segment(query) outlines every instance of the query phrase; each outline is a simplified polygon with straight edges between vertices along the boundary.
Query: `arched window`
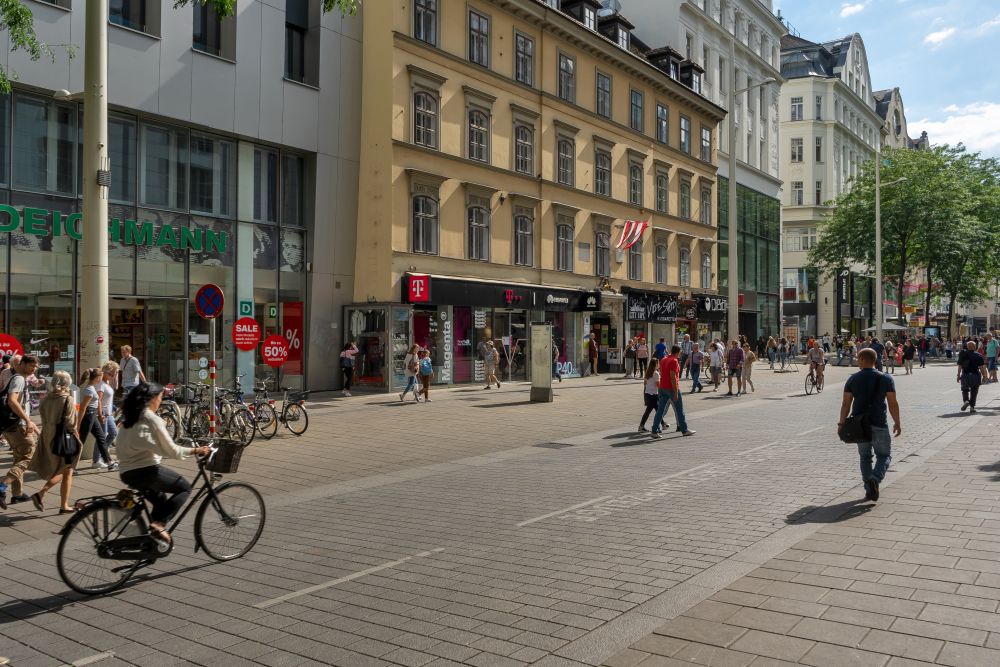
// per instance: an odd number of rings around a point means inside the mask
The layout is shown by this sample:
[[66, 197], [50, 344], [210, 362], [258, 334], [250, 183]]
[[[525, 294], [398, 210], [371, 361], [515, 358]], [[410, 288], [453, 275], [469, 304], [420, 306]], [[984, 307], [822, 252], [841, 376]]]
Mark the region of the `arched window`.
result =
[[437, 148], [437, 100], [432, 94], [421, 91], [414, 94], [414, 143], [431, 148]]
[[533, 129], [523, 125], [518, 125], [515, 130], [515, 170], [521, 173], [533, 175]]
[[487, 115], [478, 109], [474, 109], [469, 112], [468, 123], [468, 136], [469, 142], [468, 157], [471, 159], [484, 162], [488, 162], [488, 147], [489, 123]]
[[701, 288], [706, 289], [710, 289], [712, 285], [712, 258], [710, 253], [707, 252], [702, 254], [701, 273]]
[[562, 271], [573, 271], [573, 226], [567, 222], [563, 222], [557, 225], [556, 254], [556, 269]]
[[604, 278], [610, 277], [610, 234], [601, 230], [596, 235], [595, 272], [596, 275]]
[[468, 211], [468, 259], [488, 261], [490, 241], [489, 230], [490, 220], [489, 211], [483, 206], [469, 206]]
[[437, 201], [428, 196], [422, 195], [413, 198], [412, 243], [413, 252], [419, 253], [438, 254], [438, 227], [439, 221]]
[[682, 248], [680, 251], [680, 259], [679, 263], [680, 271], [680, 285], [688, 288], [691, 284], [691, 257], [690, 250], [686, 248]]
[[529, 266], [533, 265], [533, 220], [528, 215], [520, 214], [514, 217], [515, 236], [514, 263], [518, 265]]
[[628, 274], [630, 280], [638, 281], [642, 281], [642, 242], [637, 242], [628, 249]]
[[629, 194], [630, 203], [636, 206], [642, 206], [643, 194], [643, 187], [642, 168], [638, 165], [631, 165], [629, 170], [630, 178], [630, 196]]
[[680, 186], [680, 196], [679, 215], [680, 217], [689, 219], [691, 216], [691, 188], [690, 183], [682, 182]]
[[655, 283], [665, 284], [667, 281], [667, 248], [665, 244], [657, 244], [655, 248]]
[[557, 144], [557, 181], [562, 184], [575, 185], [574, 169], [575, 165], [573, 141], [567, 139], [560, 139]]

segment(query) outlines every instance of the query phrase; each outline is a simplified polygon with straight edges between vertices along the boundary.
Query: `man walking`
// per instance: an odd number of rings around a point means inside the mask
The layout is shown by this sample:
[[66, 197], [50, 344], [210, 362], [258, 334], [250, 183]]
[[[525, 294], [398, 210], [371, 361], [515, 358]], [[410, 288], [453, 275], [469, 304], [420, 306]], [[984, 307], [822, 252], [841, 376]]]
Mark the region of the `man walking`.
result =
[[658, 362], [660, 366], [660, 378], [658, 402], [651, 433], [652, 439], [662, 439], [661, 431], [665, 410], [672, 402], [677, 422], [677, 429], [685, 436], [695, 435], [695, 431], [688, 429], [684, 412], [679, 384], [680, 376], [680, 366], [678, 356], [681, 347], [675, 344], [671, 348], [671, 354]]
[[598, 365], [599, 349], [596, 340], [596, 336], [594, 333], [590, 333], [588, 343], [588, 355], [591, 367], [591, 373], [594, 377], [599, 375], [597, 371]]
[[27, 378], [37, 370], [38, 362], [34, 356], [24, 355], [15, 369], [15, 373], [2, 390], [7, 405], [18, 418], [18, 422], [5, 430], [3, 434], [12, 451], [13, 457], [13, 464], [0, 483], [0, 509], [7, 509], [6, 495], [9, 487], [12, 494], [11, 503], [28, 502], [29, 496], [23, 493], [23, 478], [36, 449], [38, 428], [30, 419], [30, 405]]
[[959, 353], [957, 361], [958, 369], [957, 379], [961, 387], [963, 403], [961, 407], [962, 412], [969, 408], [970, 413], [975, 413], [978, 394], [982, 380], [981, 369], [986, 362], [976, 349], [975, 341], [969, 341], [965, 349]]
[[710, 344], [709, 349], [709, 354], [710, 374], [713, 385], [713, 391], [717, 391], [721, 380], [721, 371], [723, 362], [724, 352], [721, 346], [721, 341], [717, 340]]
[[686, 362], [686, 370], [689, 371], [692, 382], [692, 386], [691, 393], [700, 392], [704, 389], [700, 379], [700, 371], [705, 357], [704, 353], [700, 351], [700, 345], [694, 342], [692, 352]]
[[[689, 334], [685, 334], [680, 345], [681, 349], [679, 360], [681, 365], [682, 372], [685, 376], [691, 371], [687, 362], [694, 348], [694, 345]], [[658, 355], [657, 358], [659, 360], [666, 356], [666, 347], [663, 339], [661, 338], [657, 348]]]
[[744, 351], [740, 346], [738, 340], [731, 340], [730, 347], [727, 358], [728, 374], [728, 389], [727, 396], [733, 396], [732, 388], [734, 376], [737, 383], [737, 391], [735, 395], [739, 397], [742, 372], [745, 359], [745, 355]]
[[997, 374], [997, 363], [998, 349], [1000, 349], [1000, 345], [995, 337], [990, 333], [986, 333], [985, 338], [986, 342], [985, 347], [987, 367], [989, 374], [989, 381], [994, 383], [998, 381]]
[[867, 347], [875, 351], [877, 356], [876, 361], [876, 370], [883, 372], [883, 363], [885, 351], [885, 346], [874, 336], [870, 336], [869, 338]]
[[922, 334], [918, 340], [917, 349], [920, 364], [920, 368], [925, 368], [927, 355], [930, 347], [930, 340]]
[[[861, 473], [865, 488], [867, 500], [877, 501], [879, 497], [879, 485], [883, 481], [891, 461], [891, 438], [887, 418], [887, 406], [894, 422], [892, 434], [899, 436], [901, 432], [900, 412], [896, 397], [894, 381], [891, 377], [875, 370], [876, 352], [868, 347], [858, 354], [859, 371], [850, 376], [845, 385], [838, 428], [843, 426], [849, 414], [855, 417], [867, 417], [871, 430], [871, 441], [858, 443]], [[874, 468], [871, 461], [873, 452], [876, 460]]]
[[121, 384], [126, 394], [129, 392], [141, 382], [147, 381], [139, 361], [136, 357], [132, 355], [132, 347], [124, 344], [121, 348], [122, 359], [121, 364], [122, 380]]
[[[663, 359], [666, 355], [666, 347], [665, 340], [662, 336], [654, 348], [654, 358], [658, 361]], [[688, 342], [688, 348], [690, 353], [690, 336], [685, 334], [685, 338]], [[682, 360], [683, 358], [683, 342], [682, 344]]]

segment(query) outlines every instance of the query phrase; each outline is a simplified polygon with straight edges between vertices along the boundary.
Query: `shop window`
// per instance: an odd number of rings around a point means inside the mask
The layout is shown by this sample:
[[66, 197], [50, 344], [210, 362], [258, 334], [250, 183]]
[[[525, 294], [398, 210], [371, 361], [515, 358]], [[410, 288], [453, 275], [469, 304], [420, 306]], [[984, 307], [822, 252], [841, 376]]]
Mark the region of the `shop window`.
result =
[[433, 45], [437, 45], [437, 0], [415, 0], [414, 5], [414, 38]]
[[596, 249], [595, 254], [595, 275], [606, 278], [610, 277], [610, 265], [611, 261], [610, 240], [610, 234], [606, 231], [597, 231], [595, 242]]
[[667, 245], [660, 243], [655, 246], [655, 283], [664, 284], [667, 282]]
[[306, 178], [304, 157], [288, 153], [283, 153], [281, 161], [282, 168], [281, 175], [282, 207], [282, 225], [299, 226], [305, 226], [305, 186]]
[[141, 131], [140, 151], [142, 168], [141, 174], [140, 199], [142, 204], [147, 206], [178, 209], [187, 209], [187, 185], [188, 135], [184, 130], [143, 124]]
[[436, 200], [426, 195], [418, 195], [413, 198], [413, 252], [432, 254], [438, 254], [438, 235], [439, 219], [438, 204]]
[[628, 248], [628, 274], [629, 280], [640, 281], [643, 279], [642, 255], [642, 243], [640, 240]]
[[700, 285], [702, 289], [711, 289], [712, 285], [712, 258], [710, 253], [707, 252], [702, 254]]
[[571, 139], [563, 138], [558, 140], [557, 145], [557, 179], [559, 183], [571, 186], [575, 184], [575, 150], [574, 143]]
[[138, 173], [136, 161], [137, 149], [136, 125], [135, 121], [127, 118], [111, 117], [109, 121], [109, 155], [111, 163], [111, 177], [112, 181], [109, 194], [109, 201], [135, 205], [136, 197], [136, 184]]
[[482, 162], [488, 162], [489, 138], [489, 119], [487, 114], [481, 110], [477, 109], [471, 109], [468, 115], [468, 158]]
[[467, 214], [468, 228], [467, 232], [468, 250], [468, 260], [488, 261], [490, 249], [490, 215], [487, 202], [480, 202], [469, 206]]
[[78, 115], [75, 105], [63, 105], [18, 94], [14, 99], [13, 130], [13, 163], [18, 165], [13, 174], [13, 187], [29, 190], [71, 195], [75, 194], [77, 181], [76, 166], [78, 151], [77, 131], [78, 125]]
[[668, 185], [669, 181], [667, 175], [663, 173], [659, 173], [656, 178], [656, 209], [658, 212], [666, 214], [668, 211]]
[[320, 8], [318, 0], [286, 0], [285, 25], [285, 77], [290, 80], [314, 86], [318, 85], [320, 22]]
[[517, 172], [529, 175], [534, 175], [533, 161], [534, 149], [533, 143], [534, 135], [533, 129], [525, 125], [518, 124], [515, 128], [515, 169]]
[[254, 148], [254, 187], [253, 220], [259, 222], [277, 224], [279, 220], [279, 198], [278, 194], [279, 172], [279, 156], [277, 151], [259, 147]]
[[595, 151], [595, 181], [594, 190], [596, 194], [609, 197], [611, 196], [611, 156], [607, 151], [599, 149]]
[[514, 251], [514, 264], [524, 266], [531, 266], [533, 262], [534, 251], [533, 250], [533, 221], [531, 217], [525, 213], [519, 213], [514, 219], [515, 236]]
[[679, 198], [679, 215], [681, 218], [690, 219], [691, 215], [691, 187], [690, 183], [686, 181], [682, 181], [680, 185]]
[[632, 205], [641, 207], [643, 204], [643, 178], [642, 167], [637, 164], [632, 164], [629, 169], [630, 181], [629, 200]]
[[573, 227], [571, 219], [567, 216], [559, 216], [560, 221], [557, 225], [556, 252], [556, 269], [560, 271], [573, 271]]
[[190, 208], [191, 212], [222, 217], [235, 217], [236, 159], [236, 148], [234, 143], [205, 135], [192, 134], [190, 142]]
[[783, 303], [815, 303], [817, 283], [815, 272], [802, 268], [792, 268], [783, 270]]
[[160, 7], [161, 3], [154, 0], [109, 0], [109, 21], [113, 24], [155, 36], [160, 35]]
[[414, 143], [429, 148], [437, 148], [437, 97], [425, 91], [419, 91], [414, 94]]
[[689, 249], [681, 247], [679, 257], [679, 275], [680, 285], [684, 287], [691, 287], [691, 254]]
[[196, 2], [193, 7], [194, 14], [193, 29], [193, 48], [198, 51], [221, 57], [230, 60], [235, 60], [236, 16], [220, 17], [211, 3], [200, 4]]

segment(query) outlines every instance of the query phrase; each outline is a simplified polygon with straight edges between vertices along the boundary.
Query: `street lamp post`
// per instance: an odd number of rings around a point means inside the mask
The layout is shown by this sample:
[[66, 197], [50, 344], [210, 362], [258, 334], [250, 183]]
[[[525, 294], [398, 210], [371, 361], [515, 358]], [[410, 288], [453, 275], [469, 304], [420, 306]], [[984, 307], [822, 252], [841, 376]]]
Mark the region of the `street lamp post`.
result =
[[[881, 147], [878, 146], [876, 152], [875, 177], [875, 270], [876, 314], [875, 335], [877, 339], [881, 341], [883, 337], [884, 309], [884, 292], [882, 282], [881, 211], [880, 197], [882, 184], [880, 176], [881, 166]], [[893, 185], [908, 180], [905, 176], [884, 185]], [[902, 293], [897, 298], [899, 308], [903, 308]]]

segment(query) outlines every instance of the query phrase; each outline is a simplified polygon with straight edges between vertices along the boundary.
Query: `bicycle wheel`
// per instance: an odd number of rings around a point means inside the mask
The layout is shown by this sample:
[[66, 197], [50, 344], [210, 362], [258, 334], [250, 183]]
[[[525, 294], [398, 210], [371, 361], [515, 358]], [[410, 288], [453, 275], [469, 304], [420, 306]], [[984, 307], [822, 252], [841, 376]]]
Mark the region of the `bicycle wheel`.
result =
[[188, 435], [195, 440], [200, 440], [206, 438], [209, 434], [209, 416], [207, 410], [199, 407], [189, 415], [187, 426]]
[[131, 521], [132, 511], [124, 509], [115, 502], [97, 502], [89, 505], [75, 515], [65, 527], [57, 549], [57, 569], [62, 580], [74, 591], [88, 595], [107, 593], [120, 587], [130, 578], [142, 562], [104, 558], [98, 554], [98, 546], [109, 540], [145, 535], [146, 531], [143, 520]]
[[297, 436], [301, 436], [306, 430], [308, 426], [308, 415], [305, 409], [297, 403], [290, 403], [284, 408], [283, 415], [283, 420], [286, 426], [291, 432]]
[[178, 439], [180, 436], [180, 423], [175, 412], [170, 409], [161, 408], [157, 413], [164, 421], [168, 432], [174, 440]]
[[254, 418], [247, 407], [242, 405], [234, 408], [227, 422], [227, 426], [226, 430], [229, 437], [239, 442], [245, 446], [250, 444], [253, 440], [256, 434], [256, 423]]
[[806, 376], [805, 381], [805, 391], [807, 395], [811, 394], [815, 385], [815, 381], [811, 372], [810, 374]]
[[257, 429], [263, 439], [271, 439], [276, 435], [278, 428], [278, 417], [276, 412], [271, 404], [265, 403], [255, 405], [253, 413]]
[[251, 550], [261, 535], [266, 517], [264, 501], [258, 491], [250, 485], [239, 482], [228, 482], [214, 488], [215, 498], [210, 495], [203, 501], [196, 516], [194, 531], [197, 542], [209, 557], [219, 561], [230, 560], [241, 557]]

